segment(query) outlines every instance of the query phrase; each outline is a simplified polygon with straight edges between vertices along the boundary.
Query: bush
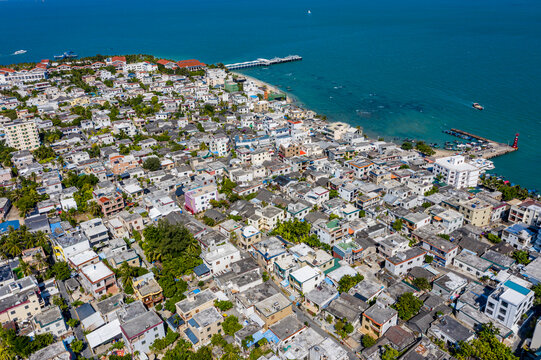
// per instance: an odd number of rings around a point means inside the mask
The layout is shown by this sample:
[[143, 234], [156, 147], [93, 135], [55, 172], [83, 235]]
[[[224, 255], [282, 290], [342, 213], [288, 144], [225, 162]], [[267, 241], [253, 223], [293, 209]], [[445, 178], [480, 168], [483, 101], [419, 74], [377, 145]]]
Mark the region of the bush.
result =
[[216, 307], [222, 311], [226, 311], [232, 309], [233, 307], [233, 303], [229, 301], [224, 301], [216, 300], [214, 304]]
[[361, 341], [364, 348], [369, 348], [376, 344], [376, 339], [368, 335], [363, 335]]

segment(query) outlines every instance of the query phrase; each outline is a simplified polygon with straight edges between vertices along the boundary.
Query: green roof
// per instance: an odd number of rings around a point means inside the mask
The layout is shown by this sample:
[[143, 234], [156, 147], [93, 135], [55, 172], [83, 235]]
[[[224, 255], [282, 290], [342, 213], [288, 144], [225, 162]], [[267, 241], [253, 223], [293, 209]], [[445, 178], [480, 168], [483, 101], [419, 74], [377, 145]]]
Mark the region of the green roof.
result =
[[339, 219], [335, 219], [331, 221], [330, 221], [326, 224], [327, 228], [331, 229], [332, 228], [338, 227], [339, 223]]

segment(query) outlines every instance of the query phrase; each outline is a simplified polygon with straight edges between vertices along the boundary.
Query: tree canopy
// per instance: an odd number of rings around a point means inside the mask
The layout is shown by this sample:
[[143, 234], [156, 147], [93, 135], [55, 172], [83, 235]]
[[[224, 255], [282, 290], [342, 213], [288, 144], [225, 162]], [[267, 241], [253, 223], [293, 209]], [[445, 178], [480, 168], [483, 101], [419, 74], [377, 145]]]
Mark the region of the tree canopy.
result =
[[501, 342], [496, 336], [499, 332], [492, 323], [483, 325], [478, 333], [476, 338], [467, 342], [460, 342], [454, 354], [455, 357], [461, 360], [469, 359], [488, 360], [498, 359], [501, 360], [518, 360], [518, 357], [514, 356], [512, 350]]
[[364, 280], [364, 276], [360, 274], [356, 274], [355, 276], [347, 275], [344, 276], [339, 280], [338, 285], [338, 291], [341, 293], [347, 292], [353, 287], [363, 280]]
[[414, 296], [412, 293], [404, 293], [398, 297], [397, 302], [393, 306], [398, 312], [398, 316], [403, 320], [407, 321], [418, 313], [423, 304], [423, 301]]
[[238, 323], [238, 318], [235, 316], [228, 316], [224, 321], [222, 324], [222, 328], [223, 328], [225, 334], [229, 335], [234, 336], [235, 333], [242, 328], [242, 325]]
[[161, 167], [161, 163], [158, 157], [150, 157], [150, 158], [146, 159], [144, 163], [143, 164], [143, 168], [150, 171], [156, 171], [160, 169]]

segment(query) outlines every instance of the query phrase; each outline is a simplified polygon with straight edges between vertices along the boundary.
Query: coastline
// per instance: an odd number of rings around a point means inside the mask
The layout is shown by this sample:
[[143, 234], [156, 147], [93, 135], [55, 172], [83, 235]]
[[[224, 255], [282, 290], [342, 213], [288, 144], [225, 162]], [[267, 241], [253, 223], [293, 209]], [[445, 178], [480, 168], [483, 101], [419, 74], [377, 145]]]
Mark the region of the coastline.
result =
[[233, 74], [250, 80], [256, 84], [258, 86], [262, 87], [266, 87], [270, 90], [276, 92], [282, 93], [286, 95], [286, 101], [289, 103], [293, 103], [297, 102], [297, 99], [286, 91], [282, 90], [276, 86], [269, 83], [261, 80], [252, 76], [247, 75], [243, 73], [241, 73], [234, 71], [229, 71]]

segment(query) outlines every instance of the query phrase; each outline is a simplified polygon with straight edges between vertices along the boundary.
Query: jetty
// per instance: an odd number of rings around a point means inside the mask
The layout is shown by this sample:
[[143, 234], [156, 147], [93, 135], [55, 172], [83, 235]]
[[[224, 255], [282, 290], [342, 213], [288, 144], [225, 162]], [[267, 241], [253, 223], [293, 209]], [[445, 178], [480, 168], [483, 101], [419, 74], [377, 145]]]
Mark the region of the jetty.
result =
[[248, 68], [262, 66], [268, 66], [272, 65], [277, 64], [302, 60], [302, 57], [298, 55], [290, 55], [282, 58], [278, 57], [275, 57], [271, 59], [259, 58], [255, 60], [237, 63], [230, 64], [226, 64], [225, 67], [229, 70]]
[[443, 131], [446, 133], [453, 136], [458, 137], [465, 140], [470, 140], [477, 141], [482, 144], [487, 144], [481, 146], [481, 147], [471, 151], [470, 154], [473, 154], [480, 158], [489, 159], [504, 155], [518, 150], [518, 135], [517, 133], [512, 147], [508, 144], [502, 143], [474, 134], [459, 129], [451, 128], [453, 129]]

